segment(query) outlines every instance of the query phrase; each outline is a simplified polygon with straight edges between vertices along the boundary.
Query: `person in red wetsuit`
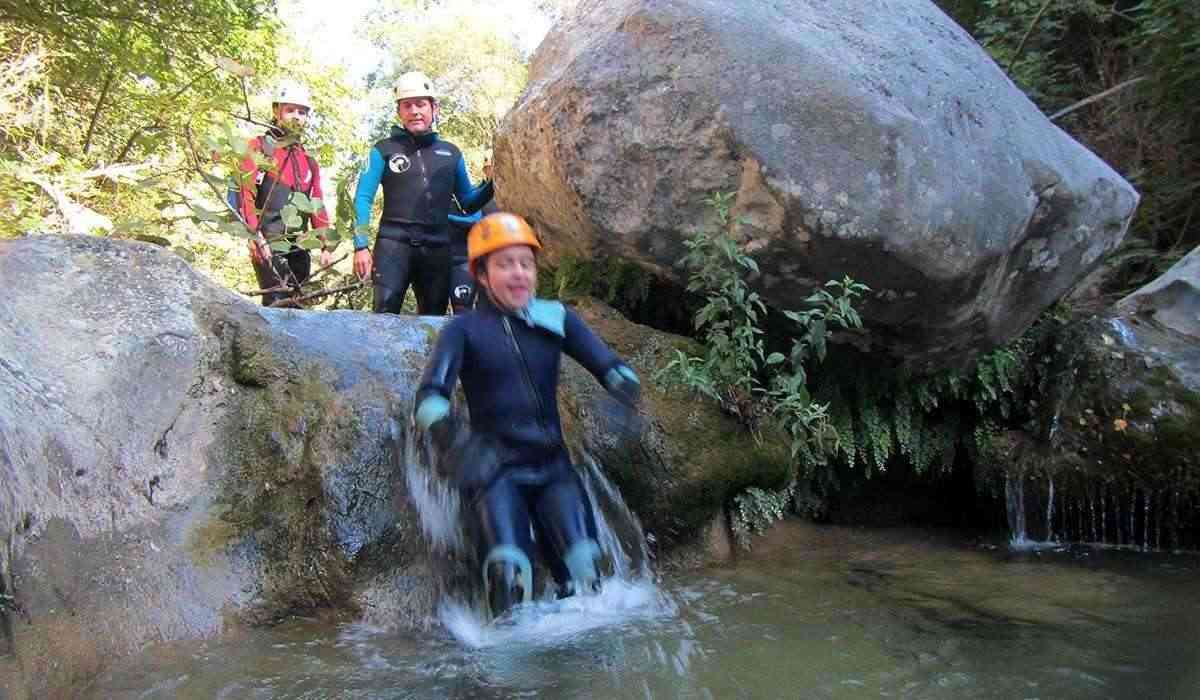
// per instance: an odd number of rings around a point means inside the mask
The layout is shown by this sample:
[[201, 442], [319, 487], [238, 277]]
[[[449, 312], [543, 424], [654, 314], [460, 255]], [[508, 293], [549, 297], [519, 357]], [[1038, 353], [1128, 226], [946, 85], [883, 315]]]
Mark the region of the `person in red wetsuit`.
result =
[[[312, 214], [300, 214], [300, 226], [287, 227], [281, 213], [296, 192], [319, 202], [323, 196], [319, 164], [301, 144], [301, 136], [310, 116], [312, 98], [307, 87], [293, 81], [282, 81], [273, 99], [273, 126], [265, 133], [250, 140], [250, 148], [273, 161], [273, 169], [261, 170], [253, 157], [246, 157], [240, 169], [249, 176], [244, 178], [237, 207], [245, 223], [256, 234], [249, 242], [250, 256], [260, 288], [275, 290], [262, 295], [262, 304], [267, 307], [287, 298], [311, 275], [311, 254], [295, 244], [297, 235], [308, 228], [323, 229], [329, 226], [328, 214], [323, 207]], [[321, 236], [320, 266], [327, 267], [333, 257], [325, 244], [325, 236]], [[292, 244], [286, 252], [272, 252], [270, 242], [286, 241]]]

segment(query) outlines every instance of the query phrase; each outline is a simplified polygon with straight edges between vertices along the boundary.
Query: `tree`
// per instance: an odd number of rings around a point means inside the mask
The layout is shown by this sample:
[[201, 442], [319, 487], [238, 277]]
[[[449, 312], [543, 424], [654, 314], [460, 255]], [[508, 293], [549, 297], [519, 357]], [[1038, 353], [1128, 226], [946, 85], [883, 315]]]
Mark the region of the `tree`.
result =
[[[513, 13], [518, 6], [527, 12], [536, 13], [536, 8], [515, 3], [503, 7], [478, 0], [446, 0], [439, 2], [412, 0], [397, 0], [381, 9], [372, 25], [371, 39], [392, 54], [395, 75], [408, 70], [420, 70], [431, 77], [439, 90], [442, 116], [439, 130], [463, 149], [469, 163], [477, 167], [491, 147], [492, 139], [502, 117], [516, 100], [526, 82], [528, 57], [522, 50]], [[388, 75], [381, 88], [390, 83], [393, 76]], [[393, 115], [389, 113], [386, 118], [389, 123]]]

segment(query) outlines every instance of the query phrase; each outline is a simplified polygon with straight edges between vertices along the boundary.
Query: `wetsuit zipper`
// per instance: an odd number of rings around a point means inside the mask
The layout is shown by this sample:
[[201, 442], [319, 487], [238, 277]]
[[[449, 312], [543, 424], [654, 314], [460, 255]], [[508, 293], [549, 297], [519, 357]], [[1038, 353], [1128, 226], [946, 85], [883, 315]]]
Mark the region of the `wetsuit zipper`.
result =
[[508, 316], [501, 315], [502, 320], [506, 333], [512, 344], [513, 348], [518, 360], [521, 365], [526, 384], [530, 391], [536, 408], [539, 427], [546, 431], [545, 413], [538, 393], [532, 380], [530, 371], [523, 354], [512, 330]]
[[432, 193], [430, 192], [429, 181], [426, 167], [424, 161], [423, 153], [425, 149], [424, 149], [419, 146], [416, 151], [420, 167], [422, 178], [423, 191], [428, 204], [432, 199]]

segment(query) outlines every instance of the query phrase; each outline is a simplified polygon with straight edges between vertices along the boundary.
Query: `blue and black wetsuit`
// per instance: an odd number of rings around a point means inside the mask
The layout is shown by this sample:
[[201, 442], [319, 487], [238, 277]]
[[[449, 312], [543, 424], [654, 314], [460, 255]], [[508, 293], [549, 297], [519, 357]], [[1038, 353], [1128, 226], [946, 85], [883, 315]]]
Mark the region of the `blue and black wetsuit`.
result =
[[[479, 532], [479, 553], [486, 569], [488, 562], [519, 562], [531, 572], [535, 543], [549, 564], [560, 591], [569, 591], [569, 582], [594, 577], [594, 559], [599, 556], [594, 515], [580, 479], [565, 447], [558, 410], [557, 392], [561, 355], [568, 354], [613, 391], [614, 381], [637, 377], [620, 359], [575, 313], [558, 302], [534, 300], [519, 314], [502, 312], [482, 294], [474, 311], [455, 317], [441, 332], [417, 393], [418, 424], [426, 406], [448, 402], [460, 378], [466, 395], [473, 434], [493, 441], [493, 465], [462, 464], [472, 475], [462, 484]], [[590, 576], [580, 573], [590, 566]]]
[[[374, 278], [374, 312], [398, 313], [411, 280], [414, 286], [420, 314], [437, 315], [444, 313], [449, 294], [450, 258], [447, 219], [454, 196], [467, 212], [474, 212], [492, 197], [493, 186], [489, 181], [475, 188], [471, 183], [462, 154], [454, 144], [440, 139], [435, 133], [415, 135], [398, 126], [393, 126], [390, 137], [376, 143], [371, 152], [367, 169], [359, 179], [355, 196], [356, 222], [359, 226], [369, 223], [371, 208], [377, 190], [382, 186], [384, 201], [383, 212], [373, 256]], [[368, 248], [367, 236], [355, 235], [355, 250]]]
[[488, 201], [479, 212], [468, 215], [460, 211], [449, 214], [449, 237], [452, 263], [450, 282], [450, 301], [452, 312], [456, 315], [466, 312], [474, 306], [476, 293], [475, 281], [469, 270], [467, 237], [471, 227], [484, 216], [497, 212], [498, 208], [493, 201]]

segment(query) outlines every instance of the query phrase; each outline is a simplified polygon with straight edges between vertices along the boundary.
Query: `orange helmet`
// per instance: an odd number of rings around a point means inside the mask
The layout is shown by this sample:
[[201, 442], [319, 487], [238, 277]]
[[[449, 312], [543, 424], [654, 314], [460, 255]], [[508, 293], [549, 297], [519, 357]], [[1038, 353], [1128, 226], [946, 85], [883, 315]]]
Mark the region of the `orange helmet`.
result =
[[468, 234], [468, 264], [471, 275], [477, 277], [476, 270], [478, 261], [488, 254], [504, 248], [519, 245], [529, 245], [535, 252], [541, 250], [541, 245], [529, 224], [521, 217], [515, 214], [504, 212], [498, 212], [486, 216], [472, 226]]

